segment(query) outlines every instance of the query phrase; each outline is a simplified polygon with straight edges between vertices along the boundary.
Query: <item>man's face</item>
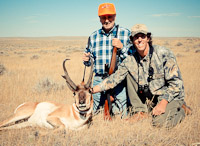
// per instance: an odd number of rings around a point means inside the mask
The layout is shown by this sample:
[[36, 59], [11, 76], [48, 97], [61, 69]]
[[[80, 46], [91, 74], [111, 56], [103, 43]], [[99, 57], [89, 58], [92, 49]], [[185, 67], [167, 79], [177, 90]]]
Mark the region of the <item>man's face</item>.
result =
[[101, 21], [103, 28], [106, 30], [104, 31], [108, 31], [112, 29], [115, 23], [115, 21], [116, 15], [103, 15], [98, 17], [100, 17], [100, 23]]
[[142, 33], [139, 33], [134, 36], [132, 42], [133, 40], [133, 43], [139, 52], [143, 52], [147, 49], [149, 48], [149, 43], [148, 45], [149, 39], [146, 37], [148, 36]]

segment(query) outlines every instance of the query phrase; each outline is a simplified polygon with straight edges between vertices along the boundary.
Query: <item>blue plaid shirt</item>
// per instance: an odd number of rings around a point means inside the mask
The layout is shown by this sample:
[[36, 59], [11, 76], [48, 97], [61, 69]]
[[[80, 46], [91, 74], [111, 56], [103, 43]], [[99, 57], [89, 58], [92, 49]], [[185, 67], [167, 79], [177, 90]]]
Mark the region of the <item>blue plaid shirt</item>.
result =
[[[94, 71], [96, 74], [103, 75], [105, 72], [105, 64], [106, 64], [110, 65], [112, 54], [113, 47], [112, 44], [112, 39], [116, 37], [116, 32], [117, 34], [117, 38], [122, 42], [123, 46], [123, 48], [119, 50], [119, 63], [121, 63], [124, 58], [126, 58], [128, 52], [128, 48], [130, 47], [126, 47], [130, 44], [130, 40], [129, 37], [131, 34], [129, 30], [125, 28], [121, 27], [118, 28], [118, 33], [116, 25], [108, 32], [110, 33], [105, 33], [103, 29], [100, 29], [96, 31], [91, 34], [90, 39], [89, 47], [85, 49], [85, 52], [90, 52], [91, 55], [94, 60]], [[90, 62], [85, 62], [83, 63], [87, 66], [90, 66]]]

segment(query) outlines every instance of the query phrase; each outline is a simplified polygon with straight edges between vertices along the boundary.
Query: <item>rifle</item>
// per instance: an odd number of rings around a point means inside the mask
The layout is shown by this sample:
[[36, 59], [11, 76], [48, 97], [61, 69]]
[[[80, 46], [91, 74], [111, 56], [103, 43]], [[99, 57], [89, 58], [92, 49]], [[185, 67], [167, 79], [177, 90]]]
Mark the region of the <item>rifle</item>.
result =
[[[112, 103], [110, 102], [114, 101], [114, 97], [112, 96], [111, 95], [112, 91], [111, 90], [107, 90], [105, 94], [106, 96], [104, 108], [104, 120], [111, 120], [111, 113]], [[118, 52], [116, 47], [113, 47], [113, 50], [111, 59], [109, 71], [108, 71], [107, 76], [109, 76], [114, 73], [117, 65], [117, 52]], [[117, 28], [116, 34], [115, 38], [117, 38], [118, 28], [119, 26], [118, 25], [116, 26]], [[105, 68], [105, 70], [108, 70], [108, 65], [106, 63]]]
[[[90, 43], [90, 36], [88, 39], [87, 49], [86, 47], [87, 51], [88, 54], [88, 51]], [[84, 82], [85, 73], [86, 69], [86, 64], [84, 68], [84, 73], [82, 82]]]

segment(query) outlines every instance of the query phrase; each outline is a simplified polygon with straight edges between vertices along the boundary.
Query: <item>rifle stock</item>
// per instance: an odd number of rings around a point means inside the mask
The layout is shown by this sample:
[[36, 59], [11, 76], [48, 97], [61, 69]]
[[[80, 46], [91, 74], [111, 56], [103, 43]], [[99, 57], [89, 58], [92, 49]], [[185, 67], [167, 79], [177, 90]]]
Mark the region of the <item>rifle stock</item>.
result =
[[116, 61], [117, 49], [118, 48], [114, 47], [113, 50], [111, 61], [109, 70], [109, 74], [110, 76], [113, 72], [114, 73], [116, 65]]
[[[110, 94], [108, 90], [106, 93], [106, 95], [107, 97], [105, 101], [104, 110], [104, 120], [111, 120], [110, 109], [111, 111], [111, 101], [115, 100], [114, 99]], [[110, 66], [108, 74], [111, 75], [113, 73], [114, 73], [116, 65], [117, 48], [115, 47], [113, 48], [113, 52], [112, 54]]]
[[111, 118], [109, 110], [108, 99], [105, 100], [104, 111], [104, 120], [111, 120]]

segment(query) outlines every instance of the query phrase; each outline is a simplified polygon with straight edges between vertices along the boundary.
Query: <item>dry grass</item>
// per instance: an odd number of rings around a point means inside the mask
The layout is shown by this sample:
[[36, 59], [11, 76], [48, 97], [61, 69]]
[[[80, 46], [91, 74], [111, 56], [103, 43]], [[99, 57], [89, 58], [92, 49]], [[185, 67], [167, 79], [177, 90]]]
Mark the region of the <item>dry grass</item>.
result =
[[[45, 129], [38, 128], [27, 128], [16, 130], [0, 131], [0, 145], [19, 145], [17, 146], [25, 145], [29, 146], [42, 145], [53, 145], [57, 146], [68, 145], [120, 145], [151, 146], [149, 145], [164, 146], [169, 145], [188, 146], [196, 143], [200, 143], [200, 92], [199, 88], [200, 78], [197, 76], [200, 75], [200, 50], [200, 38], [154, 38], [154, 44], [164, 45], [172, 49], [177, 58], [178, 63], [181, 70], [184, 82], [186, 95], [186, 101], [193, 110], [193, 115], [186, 117], [182, 123], [170, 130], [153, 128], [150, 124], [151, 118], [140, 123], [127, 123], [121, 120], [118, 116], [111, 122], [107, 122], [103, 120], [102, 113], [94, 117], [92, 125], [87, 129], [79, 131], [61, 131], [53, 134], [51, 130], [45, 130], [49, 132], [49, 134], [45, 136], [38, 135], [38, 131]], [[72, 93], [65, 84], [65, 80], [60, 76], [63, 74], [62, 63], [65, 58], [72, 59], [66, 63], [69, 74], [74, 82], [78, 85], [82, 79], [84, 66], [82, 64], [82, 53], [87, 43], [87, 38], [83, 37], [58, 37], [56, 38], [0, 38], [0, 64], [6, 69], [0, 76], [0, 112], [0, 122], [10, 116], [16, 107], [21, 103], [27, 101], [43, 101], [48, 100], [60, 103], [72, 104], [73, 102]], [[38, 90], [43, 87], [45, 90]], [[49, 85], [51, 89], [45, 87]]]

